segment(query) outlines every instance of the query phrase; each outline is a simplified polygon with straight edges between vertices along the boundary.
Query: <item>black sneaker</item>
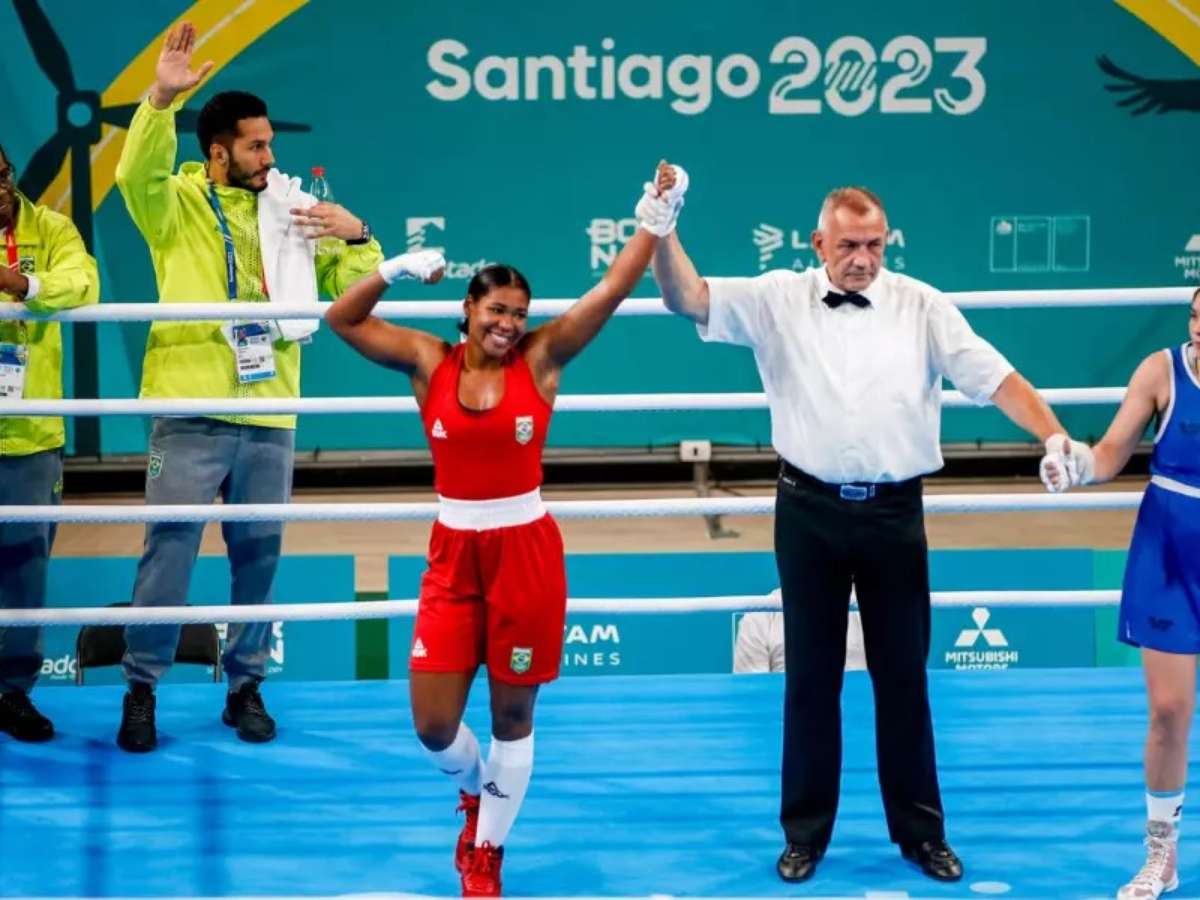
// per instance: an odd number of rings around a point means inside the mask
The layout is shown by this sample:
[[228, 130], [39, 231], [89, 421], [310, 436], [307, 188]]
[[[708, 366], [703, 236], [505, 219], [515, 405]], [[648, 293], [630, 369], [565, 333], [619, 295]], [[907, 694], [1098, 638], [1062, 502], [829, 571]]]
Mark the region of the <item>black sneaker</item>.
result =
[[249, 681], [236, 691], [230, 691], [227, 695], [227, 701], [222, 716], [223, 723], [237, 729], [238, 736], [241, 740], [254, 743], [263, 743], [273, 740], [276, 734], [276, 724], [267, 712], [260, 694], [257, 681]]
[[155, 718], [156, 699], [151, 685], [142, 682], [133, 682], [124, 697], [122, 719], [116, 741], [119, 746], [128, 752], [140, 753], [152, 751], [157, 745]]
[[54, 735], [54, 725], [34, 707], [25, 691], [16, 690], [0, 694], [0, 730], [8, 733], [18, 741], [34, 743], [49, 741]]

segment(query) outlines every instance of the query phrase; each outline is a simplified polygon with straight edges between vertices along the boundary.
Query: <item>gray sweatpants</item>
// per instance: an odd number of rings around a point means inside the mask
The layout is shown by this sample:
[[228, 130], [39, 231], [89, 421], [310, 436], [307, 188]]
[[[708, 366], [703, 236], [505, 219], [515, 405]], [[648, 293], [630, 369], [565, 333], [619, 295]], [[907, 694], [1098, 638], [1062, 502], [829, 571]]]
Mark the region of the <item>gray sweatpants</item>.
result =
[[[281, 503], [290, 500], [294, 457], [294, 430], [236, 424], [206, 418], [155, 418], [150, 438], [145, 498], [147, 504], [211, 504], [219, 494], [226, 504]], [[143, 557], [139, 564], [132, 602], [134, 607], [184, 605], [203, 530], [203, 523], [158, 522], [147, 525]], [[268, 604], [281, 548], [282, 522], [228, 523], [221, 525], [232, 573], [232, 604]], [[123, 661], [126, 680], [154, 685], [173, 662], [180, 631], [179, 626], [128, 626], [125, 631], [127, 651]], [[272, 623], [231, 624], [222, 663], [232, 691], [265, 677]]]
[[[0, 523], [0, 607], [7, 609], [42, 608], [45, 604], [48, 562], [56, 531], [54, 523]], [[21, 456], [0, 456], [0, 505], [57, 505], [61, 503], [62, 481], [62, 450], [57, 449]], [[0, 691], [31, 691], [43, 664], [41, 627], [0, 628]]]

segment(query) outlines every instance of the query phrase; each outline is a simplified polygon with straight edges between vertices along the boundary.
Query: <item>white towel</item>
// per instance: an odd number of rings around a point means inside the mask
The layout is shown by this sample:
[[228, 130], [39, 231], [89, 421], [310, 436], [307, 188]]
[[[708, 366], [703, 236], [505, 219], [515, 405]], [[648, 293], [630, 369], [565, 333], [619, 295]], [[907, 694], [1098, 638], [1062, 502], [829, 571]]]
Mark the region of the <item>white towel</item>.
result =
[[[290, 178], [273, 168], [268, 174], [267, 188], [258, 195], [258, 218], [261, 252], [270, 301], [294, 304], [311, 304], [319, 317], [317, 284], [315, 266], [315, 241], [307, 237], [302, 227], [294, 224], [290, 209], [311, 207], [316, 200], [300, 188], [300, 178]], [[312, 319], [284, 319], [273, 323], [281, 338], [290, 341], [307, 341], [318, 328], [320, 317]]]

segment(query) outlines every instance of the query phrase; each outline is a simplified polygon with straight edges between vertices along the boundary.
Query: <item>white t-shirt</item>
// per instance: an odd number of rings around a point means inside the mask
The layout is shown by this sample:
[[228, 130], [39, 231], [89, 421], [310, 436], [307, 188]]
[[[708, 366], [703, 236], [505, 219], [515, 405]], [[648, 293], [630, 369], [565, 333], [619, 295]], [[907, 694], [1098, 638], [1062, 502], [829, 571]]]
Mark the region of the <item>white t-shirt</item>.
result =
[[[781, 612], [759, 611], [745, 613], [739, 621], [734, 647], [733, 673], [785, 672], [783, 616]], [[860, 613], [855, 608], [849, 611], [846, 641], [846, 671], [861, 671], [866, 669], [865, 650]], [[780, 592], [777, 588], [771, 595], [778, 598]], [[854, 604], [854, 595], [852, 591], [850, 603]]]

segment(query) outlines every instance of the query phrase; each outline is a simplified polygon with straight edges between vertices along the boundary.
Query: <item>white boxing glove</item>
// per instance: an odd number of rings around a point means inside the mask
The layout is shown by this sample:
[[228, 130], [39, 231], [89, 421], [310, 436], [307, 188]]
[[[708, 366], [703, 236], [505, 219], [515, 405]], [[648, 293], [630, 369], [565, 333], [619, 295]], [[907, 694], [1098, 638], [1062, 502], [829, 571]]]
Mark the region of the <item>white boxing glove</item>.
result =
[[442, 253], [432, 250], [419, 250], [389, 258], [380, 264], [377, 271], [388, 285], [400, 279], [416, 279], [428, 284], [436, 283], [444, 273], [446, 263]]
[[1095, 461], [1093, 449], [1083, 442], [1072, 442], [1066, 434], [1059, 433], [1052, 436], [1045, 441], [1046, 452], [1041, 461], [1039, 468], [1039, 476], [1050, 493], [1061, 493], [1072, 487], [1090, 484], [1095, 478]]
[[689, 185], [688, 173], [681, 166], [671, 165], [675, 178], [675, 185], [660, 195], [656, 186], [657, 176], [657, 168], [654, 175], [655, 181], [644, 183], [643, 194], [635, 209], [635, 217], [639, 226], [659, 237], [665, 237], [673, 231]]

